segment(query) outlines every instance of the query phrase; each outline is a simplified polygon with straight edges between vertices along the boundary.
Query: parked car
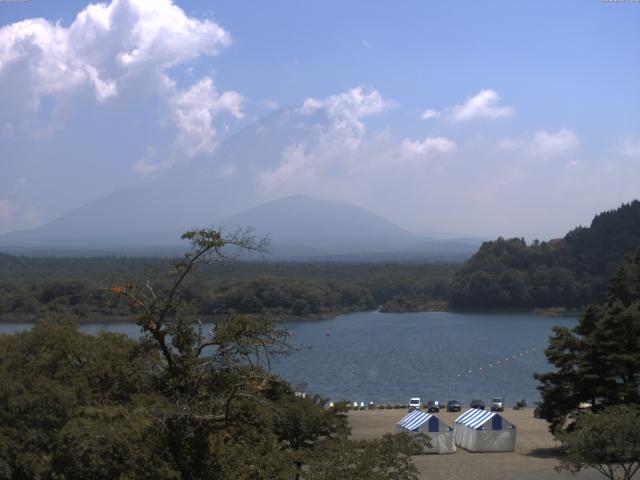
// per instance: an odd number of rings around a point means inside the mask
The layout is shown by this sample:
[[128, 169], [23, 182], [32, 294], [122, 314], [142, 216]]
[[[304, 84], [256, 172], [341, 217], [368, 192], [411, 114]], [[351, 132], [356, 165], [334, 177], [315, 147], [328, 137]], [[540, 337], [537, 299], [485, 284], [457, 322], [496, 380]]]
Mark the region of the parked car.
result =
[[490, 407], [491, 412], [492, 411], [504, 411], [504, 407], [503, 398], [501, 397], [497, 397], [492, 399]]
[[533, 411], [533, 414], [535, 418], [542, 418], [542, 410], [540, 405], [538, 401]]
[[481, 400], [477, 399], [473, 399], [470, 403], [470, 408], [480, 409], [484, 410], [485, 408], [485, 403]]
[[440, 410], [440, 405], [438, 401], [436, 400], [429, 400], [427, 403], [427, 411], [430, 413], [438, 413]]
[[410, 399], [409, 404], [409, 411], [418, 410], [421, 408], [421, 401], [419, 397], [415, 397]]
[[461, 410], [461, 405], [459, 401], [455, 400], [450, 400], [452, 401], [447, 402], [446, 411], [449, 412], [460, 412]]

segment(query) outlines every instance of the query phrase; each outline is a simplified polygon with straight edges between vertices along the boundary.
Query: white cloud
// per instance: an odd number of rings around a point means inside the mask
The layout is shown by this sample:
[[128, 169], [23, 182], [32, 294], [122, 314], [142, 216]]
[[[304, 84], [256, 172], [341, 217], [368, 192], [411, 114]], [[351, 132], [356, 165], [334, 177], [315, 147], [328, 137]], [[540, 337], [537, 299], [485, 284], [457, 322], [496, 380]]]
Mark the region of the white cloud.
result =
[[276, 110], [280, 108], [280, 106], [278, 102], [272, 99], [264, 99], [262, 103], [267, 109], [272, 110]]
[[448, 117], [453, 121], [459, 122], [472, 120], [479, 118], [488, 118], [492, 119], [510, 116], [515, 112], [513, 106], [504, 106], [500, 105], [501, 98], [496, 91], [489, 89], [483, 89], [474, 96], [469, 98], [464, 102], [448, 109]]
[[171, 118], [179, 133], [176, 142], [186, 154], [190, 158], [200, 154], [212, 153], [216, 145], [215, 139], [216, 131], [213, 125], [213, 117], [220, 112], [228, 112], [239, 120], [244, 116], [241, 109], [245, 98], [236, 92], [228, 91], [220, 95], [215, 88], [212, 79], [207, 77], [199, 81], [187, 90], [181, 91], [172, 96], [170, 100]]
[[577, 148], [580, 142], [577, 136], [572, 130], [565, 128], [561, 128], [558, 132], [550, 133], [544, 130], [540, 130], [534, 135], [532, 140], [528, 143], [527, 148], [530, 154], [534, 156], [541, 156], [546, 157], [564, 154]]
[[166, 168], [170, 165], [166, 164], [164, 166], [162, 161], [156, 161], [158, 154], [157, 148], [153, 145], [149, 145], [146, 149], [144, 156], [139, 160], [135, 163], [133, 168], [135, 172], [142, 175], [149, 174], [161, 169]]
[[267, 170], [260, 173], [258, 178], [259, 182], [263, 187], [272, 188], [286, 182], [294, 177], [304, 173], [311, 161], [311, 157], [305, 154], [304, 147], [299, 144], [287, 146], [283, 152], [280, 164], [274, 170]]
[[421, 114], [420, 119], [425, 120], [434, 118], [438, 118], [441, 116], [441, 112], [431, 109], [427, 109]]
[[391, 102], [383, 98], [377, 89], [368, 90], [361, 86], [322, 99], [306, 98], [296, 112], [304, 116], [319, 114], [323, 117], [300, 121], [297, 127], [305, 129], [311, 133], [305, 142], [291, 144], [284, 148], [278, 165], [261, 171], [255, 179], [262, 188], [272, 189], [287, 183], [291, 185], [300, 181], [313, 182], [313, 178], [338, 171], [348, 172], [360, 168], [361, 160], [358, 150], [366, 132], [363, 118], [382, 112], [391, 106]]
[[455, 142], [443, 137], [427, 137], [422, 141], [412, 141], [405, 139], [402, 143], [402, 148], [405, 154], [415, 157], [420, 156], [427, 156], [436, 153], [449, 153], [455, 150], [456, 146]]
[[221, 94], [218, 93], [211, 78], [205, 77], [187, 89], [175, 92], [169, 99], [169, 119], [178, 132], [170, 152], [162, 154], [153, 146], [148, 147], [144, 157], [135, 163], [133, 168], [136, 173], [144, 175], [169, 168], [181, 159], [189, 160], [199, 155], [212, 154], [217, 145], [217, 132], [213, 121], [218, 114], [226, 112], [238, 119], [243, 118], [242, 106], [245, 100], [243, 96], [234, 91], [227, 91]]
[[545, 130], [540, 130], [533, 135], [530, 139], [518, 139], [508, 138], [500, 140], [496, 146], [498, 150], [508, 152], [520, 152], [528, 156], [544, 158], [563, 155], [575, 150], [579, 146], [580, 142], [579, 137], [570, 129], [564, 127], [556, 132], [549, 132]]
[[170, 0], [113, 0], [108, 4], [91, 4], [80, 12], [68, 28], [40, 19], [29, 19], [0, 28], [0, 107], [0, 134], [11, 134], [23, 130], [33, 134], [51, 133], [54, 129], [41, 126], [42, 103], [45, 98], [55, 114], [57, 105], [69, 106], [74, 98], [80, 99], [88, 93], [97, 104], [112, 101], [128, 88], [144, 86], [143, 92], [159, 97], [168, 110], [167, 123], [176, 129], [176, 139], [166, 152], [148, 151], [133, 167], [138, 174], [146, 174], [169, 167], [181, 158], [190, 159], [197, 155], [212, 153], [216, 145], [216, 130], [213, 119], [221, 112], [226, 112], [238, 119], [243, 118], [242, 107], [244, 99], [238, 92], [228, 91], [218, 93], [211, 78], [205, 77], [181, 91], [170, 74], [170, 69], [205, 55], [215, 55], [223, 48], [231, 44], [231, 35], [214, 21], [191, 18]]
[[4, 133], [11, 133], [24, 128], [31, 130], [33, 117], [38, 115], [44, 97], [67, 104], [70, 96], [90, 92], [98, 102], [104, 102], [117, 96], [123, 86], [137, 77], [144, 76], [153, 78], [148, 84], [151, 88], [155, 80], [160, 87], [166, 83], [166, 70], [204, 55], [214, 55], [232, 42], [228, 32], [211, 20], [200, 20], [187, 16], [184, 11], [169, 0], [114, 0], [108, 4], [91, 4], [80, 12], [68, 28], [44, 19], [27, 19], [0, 28], [0, 103], [3, 107], [0, 113], [0, 124]]
[[366, 130], [362, 118], [379, 113], [390, 107], [392, 103], [384, 99], [378, 90], [366, 91], [361, 85], [342, 93], [330, 96], [322, 100], [311, 98], [305, 100], [300, 110], [301, 113], [309, 115], [323, 109], [331, 121], [334, 132], [339, 134], [341, 141], [350, 148], [357, 148]]
[[624, 142], [620, 149], [620, 153], [625, 156], [635, 158], [640, 157], [640, 139], [635, 140], [631, 139]]

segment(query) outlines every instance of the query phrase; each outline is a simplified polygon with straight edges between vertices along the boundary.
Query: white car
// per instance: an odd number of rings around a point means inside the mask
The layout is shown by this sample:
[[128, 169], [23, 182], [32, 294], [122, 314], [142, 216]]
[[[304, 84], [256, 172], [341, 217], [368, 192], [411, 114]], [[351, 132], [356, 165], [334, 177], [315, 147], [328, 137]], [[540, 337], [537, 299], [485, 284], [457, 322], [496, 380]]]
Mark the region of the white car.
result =
[[418, 410], [421, 408], [421, 401], [419, 397], [413, 397], [415, 398], [411, 398], [409, 402], [409, 411]]

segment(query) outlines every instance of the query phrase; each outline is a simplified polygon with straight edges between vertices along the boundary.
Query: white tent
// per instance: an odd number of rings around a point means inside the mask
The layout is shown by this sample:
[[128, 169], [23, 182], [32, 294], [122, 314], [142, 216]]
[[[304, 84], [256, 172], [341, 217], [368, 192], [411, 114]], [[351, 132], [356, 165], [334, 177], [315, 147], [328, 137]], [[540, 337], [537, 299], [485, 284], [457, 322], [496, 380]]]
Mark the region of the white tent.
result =
[[396, 426], [396, 432], [411, 432], [427, 434], [430, 438], [431, 448], [425, 449], [425, 453], [436, 453], [441, 454], [454, 453], [456, 449], [453, 438], [453, 429], [445, 423], [435, 416], [418, 410], [415, 410], [407, 415], [398, 422]]
[[461, 415], [455, 420], [454, 429], [454, 434], [455, 444], [471, 452], [506, 452], [515, 450], [516, 436], [516, 427], [497, 413], [478, 409], [470, 409]]

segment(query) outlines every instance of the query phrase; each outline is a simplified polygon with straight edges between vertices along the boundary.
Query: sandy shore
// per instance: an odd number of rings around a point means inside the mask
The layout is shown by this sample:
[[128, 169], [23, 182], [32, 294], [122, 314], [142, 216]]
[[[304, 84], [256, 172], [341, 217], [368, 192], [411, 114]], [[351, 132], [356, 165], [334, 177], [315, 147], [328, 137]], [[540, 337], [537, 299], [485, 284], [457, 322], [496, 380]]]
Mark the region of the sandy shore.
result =
[[[420, 472], [420, 478], [432, 480], [469, 479], [505, 480], [514, 479], [532, 480], [561, 479], [593, 480], [603, 478], [600, 474], [592, 470], [583, 471], [576, 475], [565, 472], [559, 473], [554, 470], [559, 463], [557, 456], [557, 445], [547, 429], [547, 423], [543, 420], [534, 418], [532, 408], [517, 411], [511, 410], [503, 411], [503, 416], [517, 427], [516, 451], [504, 453], [470, 453], [458, 447], [456, 454], [442, 455], [424, 455], [415, 457], [414, 461]], [[349, 416], [353, 439], [369, 439], [379, 437], [385, 433], [394, 431], [396, 423], [408, 412], [402, 409], [384, 410], [350, 411]], [[437, 416], [452, 426], [459, 413], [447, 413], [443, 411]]]

